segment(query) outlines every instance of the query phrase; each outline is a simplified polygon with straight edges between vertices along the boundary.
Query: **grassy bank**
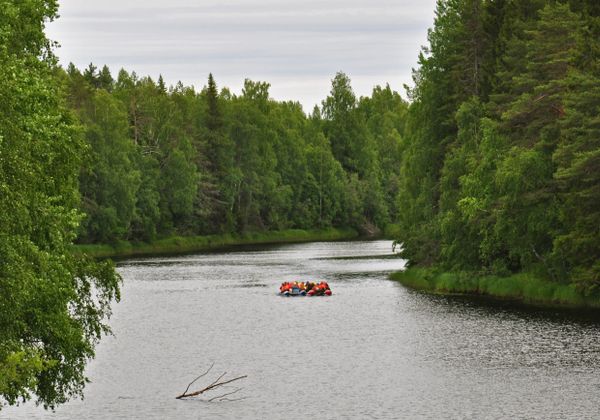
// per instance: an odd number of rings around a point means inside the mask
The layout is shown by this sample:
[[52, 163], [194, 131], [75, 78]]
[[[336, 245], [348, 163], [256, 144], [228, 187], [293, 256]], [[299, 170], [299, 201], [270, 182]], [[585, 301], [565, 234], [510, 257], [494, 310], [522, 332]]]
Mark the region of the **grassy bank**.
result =
[[84, 253], [96, 258], [105, 258], [109, 257], [118, 258], [137, 256], [184, 253], [211, 250], [237, 245], [268, 244], [319, 241], [332, 241], [356, 238], [358, 234], [354, 229], [344, 229], [331, 228], [319, 230], [301, 230], [295, 229], [267, 232], [251, 232], [243, 234], [232, 234], [184, 237], [171, 237], [157, 240], [149, 243], [145, 242], [119, 242], [113, 245], [104, 244], [74, 245], [74, 252], [82, 254]]
[[488, 276], [479, 276], [473, 273], [463, 272], [450, 273], [437, 271], [433, 269], [419, 268], [410, 268], [405, 271], [392, 274], [391, 278], [398, 281], [408, 287], [433, 293], [446, 294], [467, 294], [484, 296], [514, 301], [537, 306], [545, 306], [600, 309], [600, 296], [583, 296], [571, 284], [562, 284], [544, 280], [526, 273], [521, 273], [506, 277]]

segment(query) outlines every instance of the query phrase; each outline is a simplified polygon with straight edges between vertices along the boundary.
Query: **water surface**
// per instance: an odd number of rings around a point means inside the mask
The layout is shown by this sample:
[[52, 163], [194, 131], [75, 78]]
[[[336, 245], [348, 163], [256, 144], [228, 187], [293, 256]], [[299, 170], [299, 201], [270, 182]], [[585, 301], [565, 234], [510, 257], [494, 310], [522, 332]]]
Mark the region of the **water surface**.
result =
[[[0, 418], [113, 419], [196, 419], [205, 418], [241, 419], [498, 418], [598, 418], [600, 411], [600, 323], [562, 313], [524, 310], [461, 299], [432, 296], [411, 291], [386, 278], [390, 272], [403, 268], [404, 260], [391, 257], [391, 241], [302, 244], [239, 249], [227, 252], [123, 261], [118, 268], [124, 279], [122, 302], [115, 306], [111, 323], [115, 336], [104, 339], [87, 371], [91, 382], [86, 388], [85, 401], [73, 401], [49, 414], [32, 405], [0, 411]], [[199, 385], [206, 385], [226, 370], [228, 376], [249, 375], [238, 385], [243, 388], [230, 402], [184, 401], [174, 400], [194, 377], [206, 370], [214, 361], [214, 369]], [[281, 281], [327, 279], [334, 292], [332, 297], [284, 298], [275, 294]]]

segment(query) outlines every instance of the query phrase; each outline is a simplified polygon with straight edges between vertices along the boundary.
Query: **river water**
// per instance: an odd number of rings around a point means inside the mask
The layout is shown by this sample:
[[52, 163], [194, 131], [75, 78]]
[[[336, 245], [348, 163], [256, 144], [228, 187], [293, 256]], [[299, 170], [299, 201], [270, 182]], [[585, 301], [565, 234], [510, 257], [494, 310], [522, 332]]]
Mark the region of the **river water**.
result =
[[[392, 255], [391, 241], [357, 241], [240, 248], [226, 252], [130, 260], [118, 264], [124, 280], [122, 301], [116, 305], [110, 322], [115, 336], [104, 338], [87, 370], [91, 382], [86, 388], [84, 401], [74, 400], [50, 414], [31, 404], [0, 411], [0, 418], [113, 419], [295, 419], [534, 418], [600, 418], [600, 322], [563, 313], [533, 311], [463, 299], [432, 296], [412, 291], [386, 278], [390, 272], [403, 268], [404, 261]], [[249, 377], [234, 384], [242, 389], [226, 398], [232, 401], [206, 401], [238, 388], [232, 387], [209, 393], [205, 398], [184, 401], [174, 399], [193, 379], [214, 364], [212, 370], [197, 384], [204, 387], [227, 371], [225, 379], [245, 375]], [[281, 281], [327, 279], [334, 293], [331, 297], [284, 298], [276, 294]]]

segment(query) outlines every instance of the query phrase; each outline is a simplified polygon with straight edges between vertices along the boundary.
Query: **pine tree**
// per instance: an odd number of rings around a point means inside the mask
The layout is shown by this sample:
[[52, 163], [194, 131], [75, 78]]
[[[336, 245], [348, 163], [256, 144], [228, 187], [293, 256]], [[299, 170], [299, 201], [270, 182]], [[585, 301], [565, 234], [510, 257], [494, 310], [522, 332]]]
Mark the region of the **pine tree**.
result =
[[97, 79], [97, 84], [98, 88], [103, 89], [109, 92], [112, 92], [114, 81], [109, 69], [105, 64], [101, 70], [98, 74]]
[[167, 91], [167, 90], [162, 74], [160, 74], [158, 79], [157, 86], [158, 89], [160, 93], [166, 93]]
[[555, 239], [552, 259], [557, 271], [566, 277], [570, 278], [585, 292], [597, 291], [600, 287], [600, 96], [600, 78], [587, 72], [571, 71], [566, 81], [568, 93], [564, 97], [564, 118], [560, 120], [561, 138], [553, 159], [557, 167], [555, 176], [560, 200], [560, 211], [559, 215], [562, 227]]
[[204, 140], [203, 153], [206, 162], [199, 164], [207, 168], [203, 186], [204, 195], [209, 199], [207, 203], [210, 221], [208, 229], [210, 233], [225, 231], [230, 231], [234, 229], [233, 209], [235, 200], [235, 187], [236, 181], [239, 177], [239, 173], [234, 168], [235, 147], [226, 130], [222, 108], [216, 83], [211, 72], [208, 78], [208, 85], [204, 92], [204, 97], [206, 109], [202, 122], [205, 128]]
[[91, 63], [90, 63], [83, 73], [83, 76], [87, 83], [94, 88], [98, 88], [100, 85], [99, 83], [97, 67]]

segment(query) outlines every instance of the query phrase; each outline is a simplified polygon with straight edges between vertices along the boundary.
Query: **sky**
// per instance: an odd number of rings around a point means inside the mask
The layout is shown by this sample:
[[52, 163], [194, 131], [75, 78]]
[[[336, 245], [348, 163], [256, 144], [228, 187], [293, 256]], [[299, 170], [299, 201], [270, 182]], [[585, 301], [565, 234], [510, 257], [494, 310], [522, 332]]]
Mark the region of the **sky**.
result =
[[157, 79], [160, 73], [168, 84], [182, 83], [202, 89], [211, 71], [219, 87], [226, 87], [239, 94], [245, 78], [271, 83], [270, 94], [274, 99], [299, 101], [307, 112], [328, 95], [335, 72], [344, 71], [351, 79], [356, 96], [370, 95], [374, 86], [389, 83], [392, 88], [404, 94], [403, 84], [412, 84], [411, 69], [415, 67], [420, 47], [426, 44], [427, 29], [433, 25], [435, 0], [108, 0], [98, 1], [60, 0], [60, 18], [47, 25], [47, 35], [61, 45], [56, 52], [65, 67], [70, 61], [82, 70], [91, 62], [100, 67], [107, 64], [115, 76], [121, 68]]

